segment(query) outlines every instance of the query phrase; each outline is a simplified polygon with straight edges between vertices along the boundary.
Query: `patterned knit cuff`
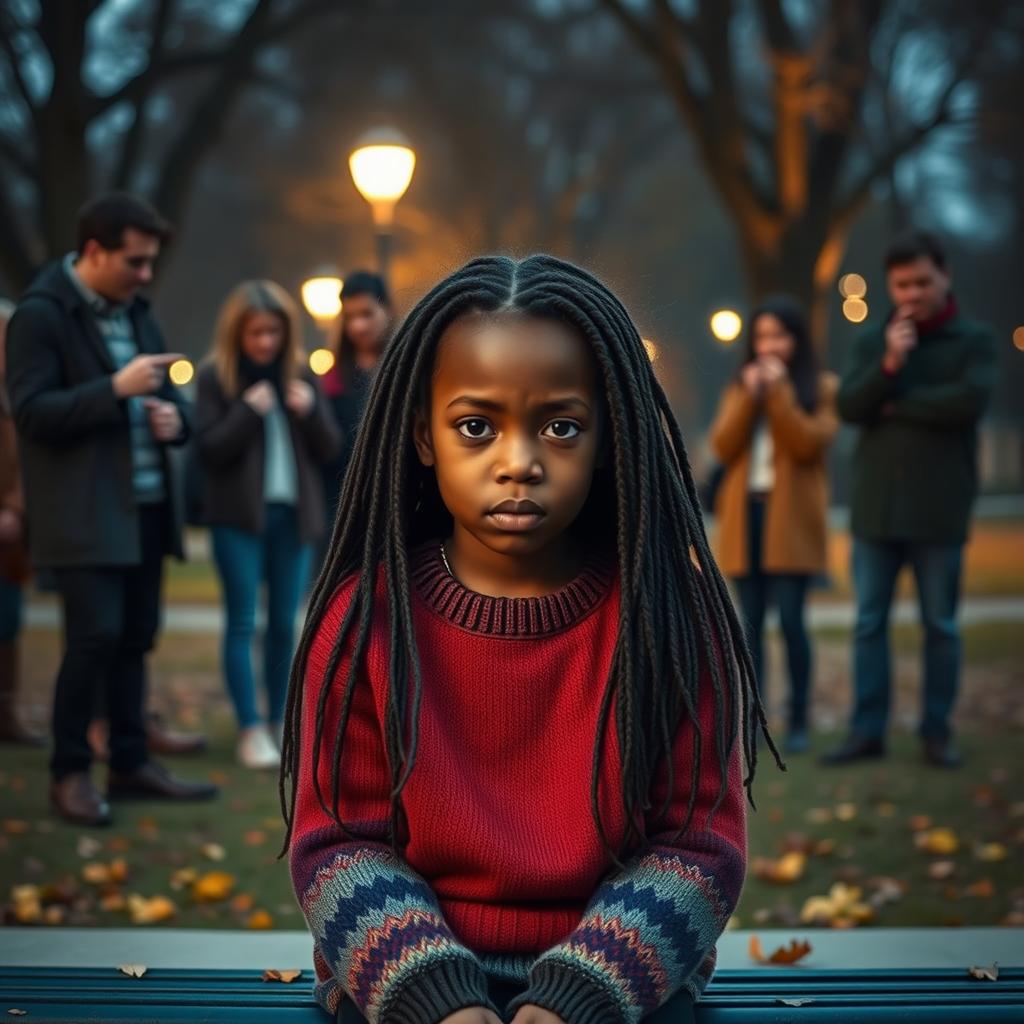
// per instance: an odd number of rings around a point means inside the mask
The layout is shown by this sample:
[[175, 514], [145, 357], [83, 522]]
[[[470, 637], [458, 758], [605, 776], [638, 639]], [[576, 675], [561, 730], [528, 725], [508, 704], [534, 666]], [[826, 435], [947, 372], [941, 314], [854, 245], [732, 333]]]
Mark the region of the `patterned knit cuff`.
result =
[[529, 988], [509, 1005], [508, 1012], [513, 1015], [523, 1004], [536, 1005], [555, 1014], [568, 1024], [632, 1024], [625, 1015], [609, 988], [562, 964], [542, 960], [536, 963], [531, 971]]
[[475, 1006], [485, 1007], [497, 1013], [489, 999], [486, 975], [476, 963], [465, 957], [457, 957], [433, 964], [429, 969], [414, 972], [400, 982], [395, 991], [387, 996], [378, 1019], [389, 1024], [435, 1024], [460, 1009]]

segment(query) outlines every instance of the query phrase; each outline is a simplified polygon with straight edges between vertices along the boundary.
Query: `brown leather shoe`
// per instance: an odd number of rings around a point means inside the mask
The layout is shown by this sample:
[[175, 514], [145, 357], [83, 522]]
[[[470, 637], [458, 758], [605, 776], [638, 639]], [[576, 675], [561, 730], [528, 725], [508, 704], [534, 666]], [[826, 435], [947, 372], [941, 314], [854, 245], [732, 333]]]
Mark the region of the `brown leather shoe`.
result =
[[112, 822], [109, 804], [92, 783], [88, 774], [83, 772], [69, 774], [58, 780], [52, 781], [50, 789], [50, 799], [54, 810], [63, 818], [70, 823], [92, 827], [105, 826]]
[[109, 775], [108, 794], [109, 799], [132, 798], [157, 799], [186, 801], [211, 799], [219, 793], [218, 787], [210, 783], [191, 782], [177, 778], [159, 763], [150, 759], [132, 773], [116, 773], [112, 770]]
[[168, 728], [162, 716], [157, 713], [150, 713], [146, 719], [147, 748], [151, 754], [163, 756], [184, 756], [198, 754], [206, 749], [207, 741], [203, 734], [191, 732], [178, 731]]

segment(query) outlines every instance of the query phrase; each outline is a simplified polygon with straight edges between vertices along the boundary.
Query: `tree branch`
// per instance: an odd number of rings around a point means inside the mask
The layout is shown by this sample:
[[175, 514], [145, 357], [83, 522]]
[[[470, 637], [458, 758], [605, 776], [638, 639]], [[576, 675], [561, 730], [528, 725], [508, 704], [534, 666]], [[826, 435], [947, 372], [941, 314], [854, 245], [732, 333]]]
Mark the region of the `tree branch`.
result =
[[9, 66], [11, 75], [21, 99], [31, 116], [35, 117], [37, 108], [33, 97], [21, 70], [20, 58], [15, 48], [14, 41], [15, 34], [24, 30], [24, 26], [17, 21], [6, 4], [0, 8], [0, 42]]

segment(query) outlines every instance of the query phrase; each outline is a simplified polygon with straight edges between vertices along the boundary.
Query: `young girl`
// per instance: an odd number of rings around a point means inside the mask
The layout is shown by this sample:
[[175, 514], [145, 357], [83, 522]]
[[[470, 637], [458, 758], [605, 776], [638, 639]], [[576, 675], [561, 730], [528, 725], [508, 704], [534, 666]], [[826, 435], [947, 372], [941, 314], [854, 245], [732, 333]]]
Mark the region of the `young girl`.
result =
[[[391, 333], [393, 314], [391, 300], [385, 282], [380, 275], [366, 271], [353, 271], [344, 278], [343, 304], [333, 369], [321, 379], [324, 396], [342, 432], [342, 446], [337, 456], [322, 467], [322, 476], [328, 522], [334, 523], [341, 484], [350, 459], [372, 379], [381, 355]], [[329, 537], [325, 538], [316, 561], [318, 567], [325, 561]]]
[[[212, 527], [213, 551], [228, 614], [222, 653], [224, 675], [239, 723], [238, 758], [246, 768], [277, 768], [289, 668], [294, 650], [294, 625], [299, 601], [307, 586], [312, 546], [324, 530], [323, 500], [318, 465], [336, 454], [340, 439], [332, 417], [313, 384], [311, 373], [303, 366], [297, 305], [280, 286], [270, 281], [247, 281], [234, 288], [221, 310], [212, 351], [197, 380], [197, 442], [203, 467], [203, 520]], [[258, 705], [251, 650], [258, 593], [264, 579], [267, 586], [267, 626], [264, 641], [264, 683], [267, 695], [266, 717]]]
[[753, 716], [763, 723], [739, 624], [707, 546], [682, 439], [635, 328], [618, 300], [590, 274], [549, 256], [521, 260], [477, 258], [437, 286], [413, 310], [383, 357], [355, 447], [326, 565], [315, 588], [289, 691], [281, 786], [294, 886], [315, 941], [318, 1000], [340, 1020], [432, 1024], [594, 1024], [598, 1022], [685, 1021], [714, 968], [715, 944], [741, 893], [746, 849], [741, 745], [753, 769]]
[[835, 400], [838, 379], [820, 371], [804, 317], [794, 302], [782, 296], [768, 301], [752, 313], [745, 354], [737, 377], [726, 389], [710, 434], [712, 446], [726, 469], [716, 500], [719, 564], [723, 572], [734, 579], [742, 609], [749, 646], [759, 685], [763, 682], [763, 628], [768, 602], [776, 601], [787, 652], [790, 683], [786, 751], [801, 754], [810, 747], [807, 729], [812, 665], [810, 644], [804, 620], [805, 597], [812, 577], [826, 570], [828, 488], [826, 452], [838, 428]]

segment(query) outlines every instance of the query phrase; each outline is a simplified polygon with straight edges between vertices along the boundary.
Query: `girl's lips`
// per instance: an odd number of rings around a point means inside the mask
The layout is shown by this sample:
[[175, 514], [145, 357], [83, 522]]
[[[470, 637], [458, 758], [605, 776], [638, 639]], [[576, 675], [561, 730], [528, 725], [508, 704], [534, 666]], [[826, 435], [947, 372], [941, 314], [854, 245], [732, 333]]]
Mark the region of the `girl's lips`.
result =
[[494, 524], [504, 531], [513, 532], [526, 532], [535, 528], [544, 520], [544, 514], [537, 513], [490, 512], [488, 516]]

